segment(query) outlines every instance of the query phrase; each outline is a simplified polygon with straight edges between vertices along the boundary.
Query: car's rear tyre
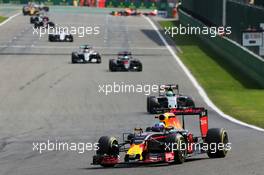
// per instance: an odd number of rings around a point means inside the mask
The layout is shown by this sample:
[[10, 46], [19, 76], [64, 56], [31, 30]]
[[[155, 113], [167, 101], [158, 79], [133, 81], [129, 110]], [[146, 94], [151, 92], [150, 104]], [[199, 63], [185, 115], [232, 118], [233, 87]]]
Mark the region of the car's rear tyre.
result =
[[73, 54], [71, 60], [72, 64], [75, 64], [76, 62], [74, 57]]
[[97, 63], [100, 64], [102, 60], [101, 61], [101, 57], [98, 53], [97, 58]]
[[36, 20], [32, 18], [34, 17], [30, 17], [30, 24], [33, 24], [35, 21]]
[[143, 68], [142, 64], [140, 64], [138, 70], [138, 72], [142, 72]]
[[[223, 128], [212, 128], [208, 130], [205, 140], [205, 144], [206, 142], [208, 144], [208, 148], [207, 155], [211, 158], [221, 158], [225, 157], [228, 151], [225, 147], [229, 142], [227, 131]], [[224, 145], [224, 148], [221, 146], [220, 145], [220, 144]], [[220, 148], [222, 149], [219, 149]]]
[[148, 112], [152, 114], [156, 114], [157, 112], [155, 108], [157, 107], [157, 101], [155, 96], [148, 96], [147, 99], [147, 112]]
[[54, 41], [54, 37], [51, 35], [49, 35], [48, 38], [49, 41], [52, 42]]
[[48, 27], [50, 28], [54, 28], [55, 26], [56, 25], [52, 22], [48, 22]]
[[73, 42], [73, 36], [71, 35], [69, 35], [69, 42]]
[[195, 108], [195, 103], [193, 99], [189, 97], [185, 96], [184, 96], [177, 98], [178, 108]]
[[116, 71], [113, 64], [112, 60], [109, 60], [109, 71], [112, 72]]
[[40, 26], [36, 23], [35, 22], [34, 27], [35, 29], [39, 27]]

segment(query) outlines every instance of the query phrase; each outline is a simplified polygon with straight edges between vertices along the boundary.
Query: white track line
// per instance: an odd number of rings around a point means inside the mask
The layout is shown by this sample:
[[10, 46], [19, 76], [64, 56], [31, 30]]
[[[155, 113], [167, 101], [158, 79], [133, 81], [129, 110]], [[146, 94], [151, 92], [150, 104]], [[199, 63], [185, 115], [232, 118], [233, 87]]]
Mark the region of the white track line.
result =
[[9, 17], [7, 18], [9, 19], [7, 19], [1, 23], [0, 22], [0, 26], [2, 26], [17, 16], [21, 14], [21, 12], [19, 12]]
[[143, 16], [151, 25], [153, 28], [157, 33], [164, 44], [168, 50], [185, 73], [188, 77], [194, 86], [198, 91], [201, 96], [207, 105], [210, 107], [221, 116], [226, 119], [232, 122], [246, 127], [251, 128], [255, 130], [264, 132], [264, 129], [253, 125], [248, 124], [244, 122], [238, 120], [226, 114], [222, 111], [210, 100], [205, 91], [200, 85], [188, 69], [183, 63], [180, 59], [175, 53], [171, 46], [170, 47], [166, 40], [162, 35], [158, 29], [158, 28], [151, 20], [151, 19], [145, 16]]

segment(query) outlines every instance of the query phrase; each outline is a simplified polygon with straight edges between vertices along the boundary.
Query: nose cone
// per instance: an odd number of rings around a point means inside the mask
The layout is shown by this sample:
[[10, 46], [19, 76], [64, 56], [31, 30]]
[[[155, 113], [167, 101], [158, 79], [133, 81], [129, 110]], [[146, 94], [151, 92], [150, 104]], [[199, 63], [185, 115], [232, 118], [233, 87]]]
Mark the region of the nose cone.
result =
[[[128, 155], [130, 159], [137, 159], [135, 158], [142, 160], [142, 154], [144, 146], [144, 144], [137, 144], [139, 145], [134, 144], [132, 145], [131, 146], [127, 152], [127, 156]], [[140, 157], [137, 156], [140, 155]]]

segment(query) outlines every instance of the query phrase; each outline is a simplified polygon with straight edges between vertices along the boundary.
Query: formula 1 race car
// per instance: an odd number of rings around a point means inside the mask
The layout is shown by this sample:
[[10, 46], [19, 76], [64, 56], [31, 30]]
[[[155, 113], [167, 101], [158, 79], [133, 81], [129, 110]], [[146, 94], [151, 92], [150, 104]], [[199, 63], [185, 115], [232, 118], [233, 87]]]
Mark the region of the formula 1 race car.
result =
[[55, 32], [52, 33], [48, 35], [48, 40], [51, 42], [73, 42], [73, 35], [72, 35], [65, 30], [63, 30], [55, 28]]
[[142, 15], [149, 16], [156, 16], [157, 14], [157, 10], [154, 10], [150, 12], [141, 12], [136, 9], [130, 8], [125, 8], [124, 10], [118, 11], [113, 11], [112, 10], [111, 15], [116, 16], [138, 16]]
[[34, 24], [35, 22], [40, 21], [43, 16], [43, 14], [37, 13], [36, 14], [30, 17], [30, 24]]
[[113, 11], [112, 10], [111, 15], [116, 16], [137, 16], [142, 14], [138, 12], [137, 9], [125, 8], [124, 10], [118, 11]]
[[[202, 154], [207, 154], [209, 158], [222, 158], [226, 156], [231, 147], [228, 137], [227, 131], [223, 128], [216, 128], [208, 129], [208, 120], [207, 111], [203, 108], [193, 108], [191, 109], [176, 109], [158, 116], [159, 122], [152, 127], [148, 127], [144, 133], [142, 129], [135, 129], [134, 133], [123, 133], [123, 142], [119, 143], [115, 137], [103, 136], [98, 140], [98, 149], [93, 157], [92, 165], [100, 165], [104, 167], [112, 167], [118, 164], [145, 163], [173, 163], [180, 164], [190, 157]], [[185, 129], [184, 119], [186, 115], [198, 115], [200, 124], [200, 135], [196, 136], [191, 132]], [[120, 153], [125, 152], [124, 161], [120, 161]]]
[[82, 45], [84, 46], [80, 46], [79, 50], [77, 51], [72, 52], [72, 58], [71, 56], [72, 63], [101, 63], [101, 57], [99, 53], [93, 50], [91, 46], [87, 45]]
[[[182, 96], [179, 92], [179, 86], [174, 84], [169, 84], [167, 85], [161, 85], [159, 89], [159, 95], [158, 97], [152, 96], [148, 96], [147, 99], [147, 111], [150, 113], [154, 114], [158, 113], [162, 113], [166, 110], [176, 108], [191, 108], [195, 107], [195, 105], [194, 100], [190, 97], [183, 95]], [[176, 92], [173, 91], [177, 90], [176, 91]]]
[[34, 3], [29, 2], [27, 5], [23, 6], [22, 11], [23, 15], [34, 15], [41, 11], [49, 12], [47, 11], [49, 11], [49, 7], [42, 5], [44, 4], [38, 5]]
[[137, 59], [133, 58], [131, 52], [123, 51], [125, 52], [119, 52], [118, 54], [118, 58], [116, 59], [110, 59], [109, 62], [109, 70], [113, 72], [116, 71], [138, 71], [138, 72], [142, 71], [143, 67], [141, 62]]
[[48, 17], [46, 16], [38, 16], [40, 17], [33, 18], [32, 21], [34, 25], [34, 28], [39, 28], [41, 27], [46, 28], [51, 27], [55, 27], [55, 24], [52, 22], [50, 22]]

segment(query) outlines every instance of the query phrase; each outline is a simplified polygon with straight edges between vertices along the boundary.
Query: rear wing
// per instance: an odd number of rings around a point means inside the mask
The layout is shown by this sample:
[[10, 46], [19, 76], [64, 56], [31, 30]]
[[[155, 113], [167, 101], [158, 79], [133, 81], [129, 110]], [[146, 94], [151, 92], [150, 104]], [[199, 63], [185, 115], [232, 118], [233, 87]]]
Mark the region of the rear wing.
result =
[[160, 96], [164, 95], [167, 91], [171, 91], [175, 92], [176, 89], [176, 94], [179, 94], [179, 85], [177, 84], [167, 84], [165, 85], [160, 85], [159, 88], [159, 94]]
[[185, 128], [184, 120], [184, 116], [193, 115], [198, 115], [199, 117], [200, 126], [200, 130], [202, 138], [205, 138], [207, 134], [208, 128], [208, 113], [207, 109], [203, 108], [191, 108], [183, 109], [179, 109], [175, 108], [177, 109], [172, 109], [168, 112], [173, 113], [176, 115], [182, 115], [183, 124], [183, 128]]
[[180, 108], [181, 109], [177, 108], [172, 109], [168, 112], [174, 113], [176, 115], [198, 115], [200, 116], [207, 115], [208, 112], [207, 111], [205, 108], [201, 107], [202, 108], [188, 108], [184, 109]]

